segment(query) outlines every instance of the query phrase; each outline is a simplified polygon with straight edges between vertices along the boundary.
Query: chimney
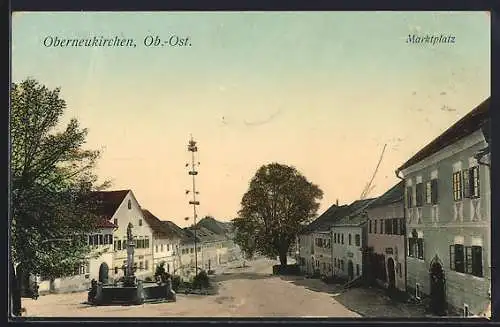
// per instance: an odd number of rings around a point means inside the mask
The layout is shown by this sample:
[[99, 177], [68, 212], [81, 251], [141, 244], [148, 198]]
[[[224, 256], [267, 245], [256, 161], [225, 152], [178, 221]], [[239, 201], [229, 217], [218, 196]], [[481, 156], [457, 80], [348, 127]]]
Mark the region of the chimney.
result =
[[340, 205], [339, 204], [339, 200], [337, 198], [336, 200], [336, 206]]

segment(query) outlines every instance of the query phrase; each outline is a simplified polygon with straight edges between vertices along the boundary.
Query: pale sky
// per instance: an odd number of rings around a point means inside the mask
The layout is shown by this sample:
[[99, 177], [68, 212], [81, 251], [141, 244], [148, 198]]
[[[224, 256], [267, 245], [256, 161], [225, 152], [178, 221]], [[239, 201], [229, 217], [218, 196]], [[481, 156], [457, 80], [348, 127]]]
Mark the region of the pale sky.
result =
[[[101, 179], [112, 179], [114, 189], [132, 189], [140, 204], [162, 219], [185, 226], [184, 217], [193, 215], [184, 191], [192, 186], [185, 164], [191, 159], [186, 147], [191, 132], [199, 144], [199, 176], [196, 181], [200, 194], [199, 217], [209, 214], [221, 220], [234, 219], [250, 180], [260, 165], [275, 162], [293, 165], [324, 191], [320, 214], [338, 199], [341, 204], [357, 200], [375, 168], [384, 144], [388, 144], [370, 196], [380, 195], [396, 183], [395, 169], [434, 138], [490, 95], [490, 18], [486, 12], [267, 12], [76, 13], [37, 13], [16, 13], [12, 19], [12, 78], [15, 83], [31, 76], [51, 88], [59, 87], [68, 107], [65, 121], [74, 116], [89, 130], [87, 148], [104, 148], [97, 172]], [[136, 48], [47, 48], [42, 45], [46, 36], [63, 38], [90, 37], [94, 36], [135, 38]], [[167, 39], [172, 35], [190, 38], [191, 47], [144, 47], [143, 41], [147, 34]], [[431, 45], [405, 43], [409, 34], [454, 36], [456, 43]]]

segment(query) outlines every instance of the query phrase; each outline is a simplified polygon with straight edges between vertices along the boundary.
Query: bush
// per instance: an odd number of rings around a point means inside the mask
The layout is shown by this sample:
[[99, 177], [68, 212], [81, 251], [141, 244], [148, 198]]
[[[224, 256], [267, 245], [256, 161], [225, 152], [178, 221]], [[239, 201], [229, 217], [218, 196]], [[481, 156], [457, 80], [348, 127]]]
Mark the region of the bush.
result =
[[210, 285], [209, 277], [208, 277], [207, 273], [203, 270], [197, 274], [193, 279], [193, 288], [208, 288]]
[[172, 289], [176, 292], [177, 292], [181, 283], [181, 279], [180, 276], [176, 275], [175, 274], [172, 278]]

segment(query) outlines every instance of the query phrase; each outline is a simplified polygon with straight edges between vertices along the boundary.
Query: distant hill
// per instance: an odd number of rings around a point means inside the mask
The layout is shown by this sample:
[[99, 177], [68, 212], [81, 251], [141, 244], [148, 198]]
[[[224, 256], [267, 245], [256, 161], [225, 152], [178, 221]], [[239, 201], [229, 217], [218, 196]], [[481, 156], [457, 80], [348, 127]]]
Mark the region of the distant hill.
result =
[[197, 224], [198, 227], [202, 227], [210, 231], [215, 234], [228, 237], [228, 238], [232, 238], [233, 232], [232, 222], [225, 222], [219, 221], [212, 217], [208, 216], [200, 220]]

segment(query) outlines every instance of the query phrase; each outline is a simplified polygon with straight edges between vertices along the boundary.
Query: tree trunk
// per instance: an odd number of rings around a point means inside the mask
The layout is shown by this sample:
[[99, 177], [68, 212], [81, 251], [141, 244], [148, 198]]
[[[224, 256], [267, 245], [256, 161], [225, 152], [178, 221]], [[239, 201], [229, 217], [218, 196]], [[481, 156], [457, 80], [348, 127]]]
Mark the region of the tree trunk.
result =
[[286, 267], [287, 265], [287, 251], [280, 251], [279, 257], [281, 266]]
[[10, 297], [12, 305], [12, 315], [17, 316], [21, 316], [21, 292], [20, 287], [14, 266], [12, 262], [11, 263], [11, 269], [12, 273], [11, 278], [11, 293]]

